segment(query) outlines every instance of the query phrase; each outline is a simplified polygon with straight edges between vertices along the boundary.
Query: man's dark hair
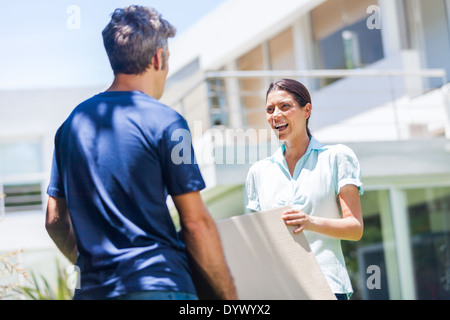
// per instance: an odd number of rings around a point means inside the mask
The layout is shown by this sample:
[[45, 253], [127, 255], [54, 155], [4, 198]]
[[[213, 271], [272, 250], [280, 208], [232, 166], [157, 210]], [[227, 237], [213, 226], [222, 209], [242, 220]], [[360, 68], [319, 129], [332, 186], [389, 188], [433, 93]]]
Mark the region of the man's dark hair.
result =
[[161, 18], [161, 15], [154, 9], [141, 6], [131, 6], [121, 9], [116, 9], [111, 16], [111, 20], [102, 32], [104, 45], [112, 68], [115, 74], [119, 73], [130, 74], [142, 74], [151, 65], [151, 61], [159, 48], [164, 48], [163, 65], [163, 69], [165, 66], [165, 56], [167, 45], [167, 38], [175, 36], [176, 30], [169, 22]]

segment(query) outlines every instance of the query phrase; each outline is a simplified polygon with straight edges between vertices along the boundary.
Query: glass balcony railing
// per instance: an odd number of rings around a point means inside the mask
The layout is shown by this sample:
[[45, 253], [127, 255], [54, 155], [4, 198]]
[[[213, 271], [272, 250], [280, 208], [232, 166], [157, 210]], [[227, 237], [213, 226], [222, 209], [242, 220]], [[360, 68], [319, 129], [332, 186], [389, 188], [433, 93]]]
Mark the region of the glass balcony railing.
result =
[[[268, 128], [265, 118], [265, 95], [270, 82], [282, 78], [294, 78], [305, 84], [311, 93], [313, 109], [309, 126], [314, 135], [323, 140], [358, 141], [383, 140], [400, 140], [443, 136], [450, 137], [450, 101], [448, 80], [445, 70], [437, 69], [415, 70], [402, 70], [354, 69], [349, 70], [261, 71], [230, 71], [208, 72], [169, 105], [178, 109], [187, 119], [191, 126], [197, 121], [202, 121], [201, 133], [212, 128], [257, 129]], [[202, 85], [204, 90], [198, 90]]]

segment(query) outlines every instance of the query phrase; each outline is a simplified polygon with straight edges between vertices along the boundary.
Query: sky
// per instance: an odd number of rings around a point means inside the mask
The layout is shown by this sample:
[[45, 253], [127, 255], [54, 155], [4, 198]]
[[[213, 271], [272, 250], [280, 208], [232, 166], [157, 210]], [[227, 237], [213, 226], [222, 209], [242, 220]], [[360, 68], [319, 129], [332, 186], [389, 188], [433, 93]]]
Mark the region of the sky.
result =
[[32, 89], [68, 87], [105, 86], [111, 82], [113, 76], [102, 42], [101, 32], [108, 22], [114, 9], [132, 4], [136, 4], [153, 7], [159, 11], [163, 17], [176, 27], [178, 36], [185, 31], [202, 17], [227, 0], [147, 0], [143, 1], [105, 0], [18, 0], [13, 2], [9, 1], [1, 1], [0, 6], [1, 17], [0, 46], [0, 90]]

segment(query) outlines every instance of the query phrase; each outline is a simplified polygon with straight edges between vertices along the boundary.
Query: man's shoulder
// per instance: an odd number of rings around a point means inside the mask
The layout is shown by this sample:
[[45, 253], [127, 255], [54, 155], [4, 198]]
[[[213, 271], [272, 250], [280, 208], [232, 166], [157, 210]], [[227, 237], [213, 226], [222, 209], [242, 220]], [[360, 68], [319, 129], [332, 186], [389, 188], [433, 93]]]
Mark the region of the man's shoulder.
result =
[[134, 111], [144, 117], [149, 117], [156, 120], [160, 123], [165, 123], [165, 124], [176, 121], [184, 121], [184, 117], [179, 112], [158, 100], [141, 92], [136, 91], [122, 92], [109, 92], [105, 91], [97, 94], [85, 100], [75, 107], [73, 114], [74, 113], [86, 111], [90, 113], [95, 113], [99, 115], [107, 115], [113, 108], [133, 108]]
[[147, 95], [143, 94], [138, 94], [133, 97], [133, 101], [143, 114], [147, 114], [155, 118], [161, 123], [165, 123], [177, 121], [185, 121], [184, 117], [176, 110], [161, 101]]

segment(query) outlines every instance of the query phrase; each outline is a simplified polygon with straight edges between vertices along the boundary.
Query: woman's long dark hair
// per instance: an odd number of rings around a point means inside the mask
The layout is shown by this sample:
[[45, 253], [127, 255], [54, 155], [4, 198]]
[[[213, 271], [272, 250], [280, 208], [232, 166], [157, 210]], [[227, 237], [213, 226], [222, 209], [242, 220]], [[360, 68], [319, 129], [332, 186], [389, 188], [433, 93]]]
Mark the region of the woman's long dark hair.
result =
[[[270, 92], [279, 90], [289, 92], [299, 104], [302, 107], [309, 103], [311, 104], [311, 97], [309, 92], [305, 86], [301, 83], [295, 80], [291, 79], [280, 79], [270, 84], [270, 85], [266, 94], [266, 102], [268, 96]], [[308, 137], [311, 138], [312, 136], [308, 126], [310, 115], [306, 121], [306, 129]]]

